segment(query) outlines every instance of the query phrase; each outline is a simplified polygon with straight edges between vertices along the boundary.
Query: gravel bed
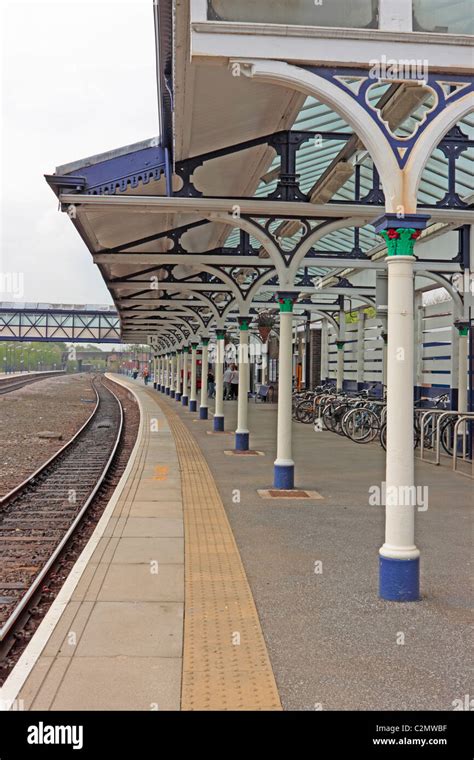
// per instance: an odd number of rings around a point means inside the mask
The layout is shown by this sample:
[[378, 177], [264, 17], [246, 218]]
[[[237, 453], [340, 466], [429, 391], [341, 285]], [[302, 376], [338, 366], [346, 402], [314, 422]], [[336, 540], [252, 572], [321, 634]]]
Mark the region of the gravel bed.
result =
[[[0, 497], [4, 495], [21, 482], [64, 445], [77, 431], [87, 419], [94, 408], [95, 394], [91, 388], [91, 375], [83, 373], [45, 379], [11, 392], [0, 397]], [[40, 438], [39, 434], [53, 433], [55, 437]]]

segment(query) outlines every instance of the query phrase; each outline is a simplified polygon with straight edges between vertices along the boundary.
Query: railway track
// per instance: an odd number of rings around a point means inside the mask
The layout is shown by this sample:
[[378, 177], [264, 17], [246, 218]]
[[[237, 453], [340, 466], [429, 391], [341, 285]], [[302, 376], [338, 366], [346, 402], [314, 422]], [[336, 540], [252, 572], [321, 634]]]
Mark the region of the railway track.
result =
[[28, 606], [74, 532], [103, 481], [111, 465], [120, 440], [123, 424], [123, 410], [118, 397], [95, 377], [92, 384], [96, 394], [96, 404], [89, 418], [72, 439], [34, 473], [0, 500], [0, 648], [5, 651], [5, 643], [15, 627], [28, 617]]
[[65, 374], [64, 371], [51, 372], [47, 372], [41, 373], [41, 377], [36, 375], [32, 376], [27, 375], [23, 376], [17, 376], [12, 378], [0, 380], [0, 395], [3, 395], [12, 391], [17, 390], [25, 386], [43, 379]]

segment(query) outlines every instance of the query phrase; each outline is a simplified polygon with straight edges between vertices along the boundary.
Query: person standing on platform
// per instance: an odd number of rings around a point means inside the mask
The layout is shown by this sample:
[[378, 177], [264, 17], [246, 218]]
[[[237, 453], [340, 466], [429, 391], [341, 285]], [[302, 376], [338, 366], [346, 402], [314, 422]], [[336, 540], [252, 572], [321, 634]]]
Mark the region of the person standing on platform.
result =
[[208, 397], [212, 399], [215, 395], [215, 377], [213, 371], [209, 369], [207, 377]]
[[227, 400], [231, 399], [232, 395], [232, 379], [233, 371], [232, 366], [234, 365], [229, 365], [225, 371], [223, 376], [224, 392], [224, 399]]
[[233, 363], [232, 367], [231, 384], [231, 398], [237, 400], [238, 396], [239, 370], [237, 365]]
[[145, 385], [148, 385], [149, 377], [149, 371], [148, 367], [146, 367], [143, 372], [143, 376]]

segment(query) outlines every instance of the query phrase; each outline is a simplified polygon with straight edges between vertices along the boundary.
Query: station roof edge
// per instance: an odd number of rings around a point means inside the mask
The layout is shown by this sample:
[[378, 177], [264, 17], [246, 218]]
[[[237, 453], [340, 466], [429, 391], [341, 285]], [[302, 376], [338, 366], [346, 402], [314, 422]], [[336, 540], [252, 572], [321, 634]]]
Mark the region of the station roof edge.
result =
[[155, 136], [138, 142], [126, 145], [100, 153], [81, 159], [80, 159], [55, 167], [55, 174], [59, 176], [67, 175], [82, 169], [120, 157], [132, 153], [151, 147], [156, 147], [161, 144], [159, 138]]

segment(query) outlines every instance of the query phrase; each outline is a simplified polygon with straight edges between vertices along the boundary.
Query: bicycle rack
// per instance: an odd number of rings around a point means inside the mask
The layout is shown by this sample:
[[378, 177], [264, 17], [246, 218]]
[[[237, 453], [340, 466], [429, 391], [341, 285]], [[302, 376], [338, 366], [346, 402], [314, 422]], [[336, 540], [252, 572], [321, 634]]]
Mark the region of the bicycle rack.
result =
[[[444, 410], [431, 408], [424, 410], [415, 410], [421, 417], [420, 459], [425, 462], [439, 466], [441, 463], [441, 424], [443, 419], [451, 417], [459, 417], [460, 419], [456, 421], [453, 436], [453, 470], [460, 472], [456, 468], [455, 463], [458, 457], [458, 431], [460, 422], [467, 419], [474, 419], [474, 413], [462, 412], [458, 410]], [[436, 421], [433, 432], [432, 447], [435, 453], [435, 459], [428, 459], [425, 455], [425, 420], [432, 415], [436, 415]], [[467, 444], [466, 425], [463, 432], [462, 451], [462, 457], [464, 461], [468, 461], [467, 450]]]
[[[456, 422], [454, 428], [453, 437], [454, 441], [453, 450], [453, 462], [452, 467], [453, 471], [464, 476], [474, 479], [474, 457], [471, 457], [471, 473], [463, 472], [457, 468], [458, 454], [458, 444], [457, 446], [460, 425], [468, 420], [474, 420], [474, 412], [469, 413], [462, 413]], [[467, 436], [466, 431], [468, 426], [464, 424], [462, 434], [462, 459], [465, 461], [469, 461], [467, 454]]]
[[[443, 416], [447, 414], [446, 410], [442, 409], [429, 408], [427, 409], [415, 409], [415, 413], [421, 415], [420, 431], [421, 429], [420, 448], [420, 459], [426, 462], [439, 465], [440, 464], [439, 457], [439, 451], [438, 453], [438, 457], [435, 461], [425, 458], [425, 419], [430, 416], [434, 415]], [[437, 441], [437, 433], [439, 429], [437, 427], [434, 434], [433, 449], [435, 446], [435, 441]], [[454, 414], [451, 410], [448, 414]]]

